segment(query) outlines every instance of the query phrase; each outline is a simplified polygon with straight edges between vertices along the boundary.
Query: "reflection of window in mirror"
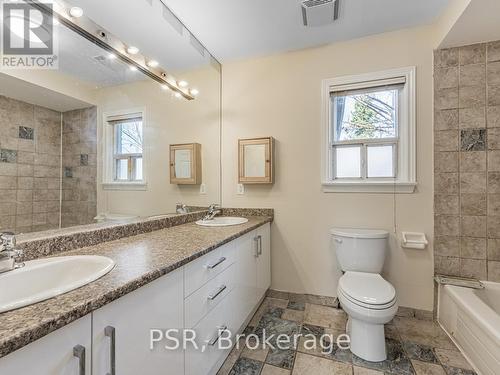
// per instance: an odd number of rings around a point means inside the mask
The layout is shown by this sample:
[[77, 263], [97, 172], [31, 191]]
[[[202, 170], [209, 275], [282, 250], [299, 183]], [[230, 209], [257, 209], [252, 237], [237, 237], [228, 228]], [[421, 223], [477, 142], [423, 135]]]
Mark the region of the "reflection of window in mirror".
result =
[[122, 114], [117, 114], [105, 116], [106, 129], [106, 144], [107, 164], [105, 168], [107, 171], [106, 182], [114, 184], [144, 183], [144, 164], [143, 160], [144, 138], [143, 112], [137, 112], [131, 113], [125, 112]]

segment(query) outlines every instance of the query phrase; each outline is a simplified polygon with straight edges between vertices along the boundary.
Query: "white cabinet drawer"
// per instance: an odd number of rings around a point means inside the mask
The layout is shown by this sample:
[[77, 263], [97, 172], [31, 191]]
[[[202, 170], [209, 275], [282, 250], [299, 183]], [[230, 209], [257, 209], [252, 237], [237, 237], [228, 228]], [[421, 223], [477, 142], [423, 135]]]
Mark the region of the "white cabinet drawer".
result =
[[236, 265], [230, 265], [230, 266], [185, 299], [185, 324], [187, 328], [193, 328], [206, 314], [212, 310], [234, 289], [236, 281]]
[[[197, 350], [189, 344], [185, 354], [185, 375], [209, 375], [216, 374], [218, 370], [228, 355], [231, 349], [219, 349], [217, 337], [219, 336], [219, 329], [226, 327], [234, 336], [235, 332], [234, 324], [235, 325], [232, 305], [231, 293], [210, 312], [194, 329], [197, 335], [196, 341], [200, 347]], [[212, 346], [208, 343], [216, 341]], [[205, 349], [201, 350], [203, 345], [205, 345]]]
[[218, 248], [198, 259], [191, 262], [185, 266], [184, 297], [188, 296], [219, 274], [235, 261], [234, 258], [234, 241], [233, 241]]

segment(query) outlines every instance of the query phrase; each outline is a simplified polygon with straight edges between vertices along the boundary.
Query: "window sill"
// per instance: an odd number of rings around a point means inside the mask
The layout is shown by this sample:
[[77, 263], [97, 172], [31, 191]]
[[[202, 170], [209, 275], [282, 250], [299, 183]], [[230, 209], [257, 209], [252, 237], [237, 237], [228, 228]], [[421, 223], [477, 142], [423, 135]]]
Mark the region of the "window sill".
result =
[[145, 182], [112, 182], [108, 183], [102, 183], [102, 186], [104, 190], [112, 190], [133, 191], [146, 191], [147, 189], [147, 183]]
[[382, 181], [372, 181], [368, 182], [352, 181], [337, 181], [333, 182], [324, 182], [322, 185], [323, 192], [328, 193], [380, 193], [389, 194], [393, 193], [402, 194], [409, 194], [414, 193], [417, 183], [415, 182], [404, 182]]

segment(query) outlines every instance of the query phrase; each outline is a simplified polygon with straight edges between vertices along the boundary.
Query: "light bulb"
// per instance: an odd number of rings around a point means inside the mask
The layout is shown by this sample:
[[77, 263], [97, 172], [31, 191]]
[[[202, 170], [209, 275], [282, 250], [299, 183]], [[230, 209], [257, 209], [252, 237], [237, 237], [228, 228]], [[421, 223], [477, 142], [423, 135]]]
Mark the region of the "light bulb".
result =
[[114, 53], [110, 53], [109, 55], [108, 53], [108, 59], [113, 60], [117, 58], [117, 57]]
[[199, 90], [197, 89], [191, 89], [190, 91], [191, 95], [196, 96], [199, 94]]
[[187, 82], [183, 80], [182, 80], [178, 82], [178, 86], [182, 88], [184, 88], [188, 86], [188, 82]]
[[83, 16], [83, 9], [79, 7], [71, 7], [69, 11], [70, 16], [74, 17], [75, 18], [79, 18]]
[[127, 52], [132, 55], [134, 55], [138, 53], [139, 51], [138, 47], [130, 46], [127, 48]]
[[133, 66], [130, 66], [129, 70], [130, 68], [130, 70], [135, 72], [136, 71], [138, 70], [137, 67]]
[[176, 98], [180, 99], [182, 96], [179, 92], [176, 92], [175, 95]]
[[153, 68], [157, 67], [159, 65], [158, 61], [154, 60], [150, 60], [147, 62], [147, 66]]
[[163, 84], [162, 83], [161, 88], [166, 91], [169, 90], [169, 86], [165, 84]]

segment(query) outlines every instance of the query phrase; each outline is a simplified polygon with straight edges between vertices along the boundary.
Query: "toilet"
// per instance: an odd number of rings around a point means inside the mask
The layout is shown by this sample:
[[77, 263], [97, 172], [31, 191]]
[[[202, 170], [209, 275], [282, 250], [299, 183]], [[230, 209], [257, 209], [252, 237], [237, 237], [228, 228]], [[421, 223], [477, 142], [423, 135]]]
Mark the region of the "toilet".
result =
[[348, 316], [348, 321], [346, 329], [351, 341], [351, 350], [353, 354], [367, 361], [374, 362], [380, 362], [387, 359], [385, 340], [384, 325], [392, 320], [396, 314], [398, 309], [395, 288], [380, 275], [382, 271], [387, 250], [389, 233], [383, 230], [334, 228], [330, 232], [338, 263], [343, 273], [339, 280], [337, 292], [340, 304]]

